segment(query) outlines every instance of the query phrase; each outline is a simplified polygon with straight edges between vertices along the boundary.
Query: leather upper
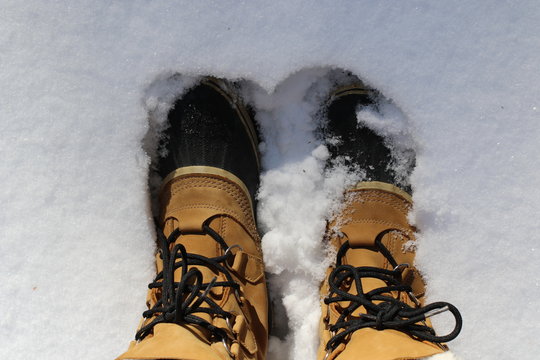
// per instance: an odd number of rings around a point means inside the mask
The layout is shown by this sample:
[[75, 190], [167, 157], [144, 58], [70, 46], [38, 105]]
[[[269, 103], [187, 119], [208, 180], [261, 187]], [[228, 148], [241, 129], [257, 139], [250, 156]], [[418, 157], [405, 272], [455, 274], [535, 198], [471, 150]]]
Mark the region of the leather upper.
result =
[[[180, 243], [185, 246], [187, 252], [209, 257], [222, 256], [224, 252], [221, 246], [212, 238], [202, 231], [203, 224], [207, 224], [223, 238], [235, 256], [227, 265], [234, 279], [241, 287], [238, 295], [229, 287], [213, 287], [210, 293], [212, 299], [224, 310], [235, 314], [234, 319], [228, 323], [222, 317], [201, 313], [196, 314], [218, 327], [225, 329], [235, 340], [229, 344], [230, 350], [234, 355], [236, 360], [248, 359], [261, 360], [265, 357], [268, 340], [268, 304], [263, 261], [260, 246], [260, 239], [256, 229], [251, 202], [244, 186], [234, 177], [220, 169], [207, 168], [205, 173], [186, 173], [171, 179], [163, 187], [160, 200], [163, 205], [160, 221], [167, 237], [177, 227], [182, 233], [175, 244]], [[129, 350], [117, 359], [185, 359], [202, 360], [231, 358], [222, 342], [212, 339], [208, 331], [194, 325], [167, 324], [156, 324], [153, 333], [139, 342], [132, 342]], [[226, 281], [223, 275], [207, 267], [192, 265], [202, 271], [204, 283], [208, 283], [216, 276], [218, 281]], [[148, 294], [147, 304], [150, 309], [160, 297], [160, 289], [151, 289]], [[161, 271], [163, 267], [160, 257], [156, 256], [157, 271]], [[175, 282], [180, 280], [181, 269], [177, 269], [174, 273]], [[143, 321], [147, 324], [151, 319]]]
[[[372, 187], [366, 186], [346, 192], [346, 203], [340, 214], [334, 218], [328, 227], [329, 242], [337, 249], [347, 240], [351, 246], [341, 261], [354, 267], [367, 266], [393, 270], [394, 266], [390, 264], [387, 258], [376, 249], [374, 241], [378, 234], [389, 229], [398, 229], [383, 235], [382, 242], [399, 264], [408, 264], [402, 274], [403, 281], [412, 287], [413, 293], [422, 305], [424, 301], [425, 285], [418, 271], [414, 266], [415, 250], [416, 246], [413, 227], [408, 224], [407, 215], [411, 205], [401, 191], [388, 191], [388, 184], [379, 187], [375, 182]], [[364, 328], [354, 332], [328, 356], [325, 360], [388, 360], [417, 359], [443, 352], [446, 348], [442, 345], [415, 339], [403, 332], [387, 329], [379, 331], [371, 328]], [[328, 326], [336, 323], [342, 311], [350, 303], [346, 302], [335, 302], [328, 305], [322, 303], [322, 317], [320, 325], [321, 342], [318, 354], [318, 360], [325, 359], [326, 354], [325, 345], [332, 336]], [[376, 278], [361, 278], [364, 293], [387, 285], [384, 281]], [[414, 301], [404, 292], [394, 292], [387, 294], [415, 307]], [[321, 287], [321, 296], [326, 297], [330, 290], [326, 280]], [[367, 313], [361, 305], [349, 318], [356, 316], [360, 313]], [[347, 292], [354, 294], [356, 290], [354, 282], [350, 282]], [[333, 270], [329, 268], [327, 275]]]

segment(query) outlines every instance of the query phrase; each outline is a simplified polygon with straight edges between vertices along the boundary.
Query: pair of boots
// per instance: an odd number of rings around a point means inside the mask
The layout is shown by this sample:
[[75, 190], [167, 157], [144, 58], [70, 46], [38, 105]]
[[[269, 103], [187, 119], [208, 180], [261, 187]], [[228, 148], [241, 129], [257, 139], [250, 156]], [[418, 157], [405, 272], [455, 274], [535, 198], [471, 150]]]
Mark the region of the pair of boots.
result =
[[[145, 311], [134, 341], [118, 359], [262, 360], [266, 357], [269, 327], [269, 307], [263, 260], [254, 212], [254, 201], [259, 182], [259, 164], [257, 133], [250, 113], [243, 104], [232, 84], [222, 80], [207, 77], [180, 98], [169, 113], [170, 126], [166, 131], [165, 155], [156, 167], [164, 179], [159, 195], [160, 207], [158, 230], [157, 276], [149, 286]], [[414, 230], [406, 219], [412, 202], [406, 185], [400, 187], [395, 175], [388, 167], [390, 153], [383, 140], [368, 129], [357, 129], [356, 107], [373, 103], [373, 92], [353, 80], [350, 85], [336, 90], [327, 104], [328, 123], [324, 131], [328, 135], [341, 137], [341, 142], [328, 144], [332, 157], [344, 156], [350, 164], [364, 168], [372, 181], [362, 182], [347, 191], [346, 202], [340, 214], [329, 223], [327, 237], [337, 251], [336, 264], [327, 270], [327, 277], [321, 287], [322, 311], [318, 360], [382, 360], [417, 359], [443, 352], [447, 349], [443, 343], [454, 338], [460, 332], [461, 320], [458, 310], [449, 303], [424, 304], [425, 285], [414, 265]], [[436, 336], [427, 317], [447, 309], [456, 316], [456, 327], [448, 336]]]

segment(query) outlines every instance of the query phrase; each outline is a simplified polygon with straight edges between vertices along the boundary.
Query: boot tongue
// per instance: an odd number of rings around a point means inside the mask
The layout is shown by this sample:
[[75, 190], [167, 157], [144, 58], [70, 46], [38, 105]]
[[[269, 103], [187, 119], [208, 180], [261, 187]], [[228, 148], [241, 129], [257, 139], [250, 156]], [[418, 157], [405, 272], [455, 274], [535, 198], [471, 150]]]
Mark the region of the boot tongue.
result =
[[[185, 234], [178, 237], [174, 244], [171, 245], [171, 250], [174, 245], [181, 244], [185, 247], [187, 253], [196, 254], [206, 257], [211, 258], [219, 256], [223, 254], [222, 247], [210, 236], [206, 234]], [[216, 276], [220, 281], [222, 276], [218, 271], [207, 266], [199, 265], [192, 265], [188, 268], [196, 268], [203, 274], [203, 283], [209, 283]], [[169, 217], [169, 219], [165, 222], [164, 231], [165, 236], [168, 236], [173, 231], [178, 228], [181, 229], [179, 222], [175, 217]], [[181, 267], [175, 270], [174, 277], [175, 283], [181, 280], [182, 269]], [[213, 287], [212, 293], [216, 294], [216, 291], [220, 293], [222, 292], [222, 287]], [[219, 221], [215, 220], [214, 223]]]
[[[210, 258], [222, 255], [221, 247], [211, 236], [204, 234], [186, 234], [178, 237], [174, 244], [171, 244], [170, 250], [177, 244], [182, 244], [185, 248], [187, 253], [201, 255]], [[215, 278], [219, 281], [225, 281], [224, 276], [214, 269], [207, 266], [199, 265], [190, 265], [188, 269], [198, 269], [202, 275], [202, 282], [208, 284]], [[179, 222], [175, 217], [169, 217], [164, 226], [164, 232], [165, 236], [169, 236], [172, 231], [180, 227]], [[210, 295], [218, 305], [222, 305], [223, 299], [223, 287], [217, 286], [210, 289]], [[198, 326], [187, 324], [182, 325], [199, 336], [207, 339], [210, 334]], [[210, 323], [213, 321], [211, 315], [203, 312], [197, 312], [192, 314]], [[182, 275], [182, 267], [178, 267], [174, 272], [174, 281], [178, 283], [181, 279]], [[199, 307], [209, 307], [208, 303], [204, 302]]]
[[[364, 266], [380, 268], [384, 266], [384, 257], [378, 252], [366, 249], [349, 249], [343, 260], [344, 264], [356, 266], [361, 263]], [[362, 278], [361, 281], [363, 294], [375, 289], [387, 286], [387, 284], [382, 280], [375, 278]], [[352, 316], [358, 316], [362, 313], [366, 313], [366, 311], [362, 305], [352, 313]], [[352, 294], [358, 294], [354, 281], [350, 283], [350, 287], [347, 291]], [[350, 302], [342, 302], [341, 306], [345, 307], [349, 306]], [[384, 294], [390, 296], [392, 294]]]
[[[375, 246], [375, 239], [380, 232], [387, 229], [389, 225], [368, 221], [358, 223], [352, 223], [342, 226], [341, 231], [345, 237], [342, 239], [342, 243], [348, 241], [351, 247], [346, 253], [343, 259], [343, 263], [357, 267], [371, 267], [391, 270], [393, 268], [383, 254], [381, 254]], [[361, 279], [362, 289], [362, 293], [367, 293], [375, 289], [387, 286], [386, 282], [380, 279], [367, 277]], [[352, 282], [350, 292], [356, 294], [357, 292], [356, 285]], [[362, 306], [352, 314], [358, 316], [359, 313], [365, 312]], [[383, 237], [383, 243], [388, 243], [387, 239], [390, 235], [388, 234]]]
[[[394, 266], [389, 261], [378, 249], [374, 244], [374, 239], [381, 231], [385, 230], [389, 227], [369, 224], [365, 224], [356, 224], [348, 226], [344, 226], [342, 231], [344, 235], [342, 243], [348, 240], [351, 247], [342, 259], [343, 263], [357, 267], [371, 267], [389, 270], [393, 270]], [[409, 239], [399, 232], [391, 232], [384, 235], [381, 242], [391, 253], [398, 265], [403, 264], [409, 265], [402, 274], [403, 283], [411, 286], [414, 294], [418, 297], [423, 296], [425, 287], [422, 279], [417, 271], [412, 266], [414, 262], [414, 252], [407, 250], [404, 245]], [[363, 294], [376, 289], [388, 286], [386, 282], [378, 278], [364, 277], [361, 280]], [[357, 316], [361, 313], [365, 313], [364, 307], [360, 307], [353, 312], [352, 316]], [[353, 281], [348, 291], [353, 294], [357, 294], [356, 286]], [[384, 293], [380, 295], [396, 297], [398, 293]], [[347, 307], [350, 303], [344, 303]], [[381, 301], [375, 301], [376, 304]], [[373, 236], [370, 241], [370, 236]]]

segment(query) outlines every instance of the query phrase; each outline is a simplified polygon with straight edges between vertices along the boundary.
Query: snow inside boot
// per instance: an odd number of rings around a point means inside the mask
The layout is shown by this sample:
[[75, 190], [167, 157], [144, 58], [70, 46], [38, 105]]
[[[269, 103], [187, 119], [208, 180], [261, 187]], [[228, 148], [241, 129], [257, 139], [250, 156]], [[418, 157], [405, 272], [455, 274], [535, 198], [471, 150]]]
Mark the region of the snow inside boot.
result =
[[[327, 270], [327, 276], [321, 287], [321, 295], [323, 299], [318, 360], [388, 360], [419, 359], [444, 352], [448, 349], [444, 343], [453, 339], [459, 334], [461, 327], [461, 316], [454, 306], [445, 302], [424, 304], [425, 284], [418, 270], [414, 267], [415, 249], [415, 230], [408, 222], [407, 215], [411, 207], [410, 187], [398, 182], [395, 174], [388, 166], [391, 155], [382, 138], [367, 128], [357, 127], [356, 113], [357, 107], [373, 104], [376, 100], [376, 93], [357, 81], [350, 86], [341, 88], [332, 95], [328, 107], [328, 121], [324, 130], [326, 137], [330, 139], [328, 146], [333, 158], [344, 156], [348, 165], [365, 171], [369, 181], [362, 181], [346, 192], [344, 206], [338, 215], [329, 223], [326, 237], [337, 252], [336, 264]], [[447, 336], [436, 336], [428, 317], [448, 310], [455, 318], [455, 327]], [[340, 137], [339, 142], [334, 141], [336, 136]]]
[[161, 211], [158, 228], [157, 276], [150, 285], [146, 301], [148, 309], [144, 314], [134, 340], [118, 359], [172, 359], [211, 360], [246, 359], [261, 360], [265, 358], [268, 340], [268, 305], [263, 260], [253, 210], [253, 198], [257, 188], [259, 171], [256, 134], [253, 122], [229, 83], [208, 77], [178, 100], [169, 114], [170, 127], [167, 131], [167, 156], [159, 163], [159, 169], [165, 177], [160, 194]]

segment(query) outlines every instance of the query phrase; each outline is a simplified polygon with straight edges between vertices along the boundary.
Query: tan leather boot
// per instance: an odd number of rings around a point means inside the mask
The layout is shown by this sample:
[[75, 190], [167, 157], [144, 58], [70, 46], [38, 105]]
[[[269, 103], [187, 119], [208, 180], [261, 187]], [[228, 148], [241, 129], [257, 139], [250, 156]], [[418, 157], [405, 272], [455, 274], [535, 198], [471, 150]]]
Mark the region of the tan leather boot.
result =
[[268, 305], [263, 262], [249, 196], [246, 188], [238, 178], [222, 169], [207, 167], [187, 167], [179, 169], [170, 176], [160, 196], [165, 205], [161, 219], [163, 226], [162, 244], [156, 259], [158, 274], [147, 295], [147, 305], [150, 310], [145, 313], [137, 334], [137, 341], [132, 342], [128, 351], [117, 359], [195, 359], [199, 360], [222, 359], [264, 359], [267, 347], [268, 327]]
[[[415, 229], [408, 223], [407, 215], [411, 205], [409, 175], [414, 167], [414, 150], [389, 148], [385, 139], [363, 124], [358, 122], [357, 112], [360, 107], [367, 106], [376, 110], [382, 100], [380, 94], [364, 85], [360, 80], [351, 74], [341, 73], [336, 77], [346, 82], [331, 95], [327, 104], [327, 122], [321, 125], [331, 155], [330, 163], [336, 162], [349, 166], [352, 171], [362, 171], [366, 180], [346, 192], [346, 202], [341, 212], [329, 223], [326, 237], [337, 252], [336, 265], [327, 270], [327, 277], [321, 287], [322, 307], [318, 360], [405, 360], [418, 359], [443, 352], [448, 349], [443, 343], [451, 340], [457, 336], [461, 328], [461, 317], [457, 309], [449, 303], [441, 302], [424, 305], [425, 285], [419, 272], [414, 266], [415, 250]], [[456, 324], [454, 330], [446, 336], [436, 336], [428, 317], [448, 310], [455, 316]], [[399, 167], [389, 165], [399, 160]]]
[[261, 360], [265, 358], [268, 341], [268, 302], [260, 240], [255, 223], [253, 197], [258, 181], [258, 163], [251, 125], [238, 108], [239, 101], [226, 92], [227, 83], [206, 79], [177, 103], [170, 116], [168, 155], [160, 164], [158, 170], [164, 173], [180, 164], [184, 165], [173, 170], [164, 180], [160, 195], [161, 210], [158, 227], [158, 252], [156, 256], [157, 276], [149, 286], [147, 307], [135, 338], [129, 349], [117, 359]]
[[[457, 309], [450, 304], [442, 302], [424, 305], [425, 285], [419, 272], [414, 266], [415, 248], [414, 230], [406, 220], [411, 204], [409, 195], [393, 185], [380, 182], [363, 182], [346, 193], [346, 205], [341, 213], [329, 224], [329, 240], [338, 252], [336, 265], [328, 270], [328, 275], [320, 290], [323, 298], [320, 332], [321, 342], [318, 355], [318, 360], [385, 360], [418, 359], [443, 352], [447, 349], [443, 342], [456, 338], [461, 326], [461, 318]], [[456, 328], [448, 336], [436, 336], [427, 317], [446, 310], [451, 311], [456, 318]]]

